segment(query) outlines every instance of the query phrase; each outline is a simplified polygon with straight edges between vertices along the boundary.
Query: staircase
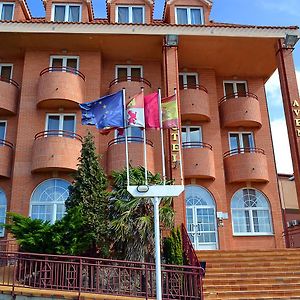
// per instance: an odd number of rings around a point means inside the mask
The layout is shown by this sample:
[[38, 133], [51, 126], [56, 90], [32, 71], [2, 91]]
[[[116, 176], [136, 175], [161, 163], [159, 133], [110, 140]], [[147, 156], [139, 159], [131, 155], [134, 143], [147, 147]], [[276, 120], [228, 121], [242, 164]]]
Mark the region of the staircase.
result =
[[255, 299], [259, 300], [266, 299], [296, 299], [300, 300], [300, 249], [277, 249], [279, 250], [237, 251], [197, 251], [197, 255], [200, 261], [206, 261], [206, 275], [204, 279], [204, 300], [248, 299]]

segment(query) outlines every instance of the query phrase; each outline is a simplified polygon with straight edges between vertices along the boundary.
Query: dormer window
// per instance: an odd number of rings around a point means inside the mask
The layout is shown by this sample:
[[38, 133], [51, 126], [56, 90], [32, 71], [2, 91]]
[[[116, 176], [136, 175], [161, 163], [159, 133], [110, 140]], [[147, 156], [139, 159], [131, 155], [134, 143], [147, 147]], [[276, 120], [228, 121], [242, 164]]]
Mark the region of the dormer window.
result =
[[13, 19], [14, 5], [14, 3], [6, 3], [0, 2], [0, 16], [2, 21], [5, 20], [9, 21]]
[[203, 25], [204, 23], [203, 10], [202, 8], [190, 7], [176, 7], [176, 24], [180, 24], [195, 25]]
[[80, 5], [70, 4], [53, 4], [52, 9], [52, 15], [51, 20], [57, 22], [80, 22], [81, 20], [81, 7]]
[[116, 9], [116, 22], [119, 23], [145, 23], [145, 10], [144, 6], [117, 6]]

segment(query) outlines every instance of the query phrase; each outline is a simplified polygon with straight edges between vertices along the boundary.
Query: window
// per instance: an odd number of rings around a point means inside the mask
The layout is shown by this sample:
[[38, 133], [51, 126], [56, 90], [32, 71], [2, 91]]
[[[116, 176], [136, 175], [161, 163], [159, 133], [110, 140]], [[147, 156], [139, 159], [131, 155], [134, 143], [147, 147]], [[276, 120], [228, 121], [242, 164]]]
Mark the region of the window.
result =
[[255, 147], [254, 142], [253, 133], [251, 132], [235, 132], [237, 133], [232, 132], [230, 133], [229, 134], [229, 142], [230, 150], [236, 150], [238, 151], [231, 153], [234, 154], [241, 153], [245, 151], [246, 150], [248, 150], [248, 152]]
[[50, 67], [54, 68], [59, 68], [65, 67], [78, 70], [79, 68], [79, 57], [75, 56], [51, 56], [50, 59]]
[[37, 186], [33, 193], [31, 197], [30, 210], [30, 217], [33, 219], [39, 219], [53, 223], [57, 220], [59, 220], [64, 216], [65, 210], [65, 202], [69, 195], [68, 186], [69, 188], [70, 183], [62, 179], [50, 179], [43, 182]]
[[198, 79], [198, 74], [196, 73], [180, 73], [179, 76], [179, 85], [180, 89], [197, 88], [198, 84], [199, 84]]
[[248, 91], [247, 86], [247, 82], [245, 81], [224, 81], [224, 95], [228, 97], [233, 96], [237, 98], [238, 97], [245, 95]]
[[7, 122], [5, 121], [0, 121], [0, 146], [3, 145], [4, 145], [4, 141], [6, 136], [6, 130]]
[[[0, 223], [3, 224], [4, 224], [6, 220], [7, 202], [6, 197], [4, 192], [0, 187]], [[0, 226], [0, 237], [4, 237], [5, 229], [4, 227]]]
[[12, 75], [13, 65], [11, 64], [0, 64], [0, 77], [1, 79], [9, 81], [12, 77]]
[[[126, 129], [127, 131], [128, 142], [143, 142], [143, 138], [144, 136], [142, 128], [137, 127], [133, 126], [130, 126]], [[116, 138], [118, 138], [118, 142], [121, 143], [125, 142], [125, 136], [124, 132], [117, 130], [116, 131]]]
[[62, 131], [75, 132], [75, 127], [76, 123], [74, 114], [48, 114], [46, 120], [46, 131], [51, 131], [46, 134], [49, 135], [54, 135], [56, 136], [62, 134], [62, 132], [58, 132], [58, 131]]
[[202, 8], [184, 7], [176, 7], [176, 24], [180, 24], [199, 25], [203, 25], [204, 23], [203, 10]]
[[182, 143], [184, 148], [190, 148], [201, 147], [202, 139], [202, 131], [200, 126], [182, 126]]
[[52, 7], [52, 15], [51, 20], [57, 22], [80, 22], [81, 20], [81, 7], [80, 5], [66, 4], [54, 4]]
[[145, 21], [145, 16], [144, 18], [145, 12], [144, 14], [145, 9], [144, 6], [117, 6], [116, 9], [116, 22], [119, 23], [144, 23]]
[[0, 15], [2, 22], [3, 20], [7, 20], [9, 21], [13, 19], [14, 7], [14, 3], [1, 3], [0, 1]]
[[116, 66], [116, 78], [124, 80], [133, 81], [139, 79], [143, 77], [143, 70], [142, 66], [134, 66], [118, 65], [120, 66]]
[[231, 204], [232, 215], [233, 229], [234, 234], [239, 235], [272, 234], [271, 216], [270, 211], [269, 203], [265, 195], [259, 191], [254, 189], [241, 189], [235, 193], [232, 199]]

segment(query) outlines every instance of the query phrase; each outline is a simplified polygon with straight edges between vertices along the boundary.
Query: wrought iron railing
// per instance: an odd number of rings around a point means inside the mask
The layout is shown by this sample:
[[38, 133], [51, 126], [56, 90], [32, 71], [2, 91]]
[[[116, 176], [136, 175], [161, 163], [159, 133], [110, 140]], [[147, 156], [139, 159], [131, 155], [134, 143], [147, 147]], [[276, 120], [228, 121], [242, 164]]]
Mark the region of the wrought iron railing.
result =
[[85, 75], [83, 73], [76, 69], [71, 67], [49, 67], [44, 69], [40, 72], [40, 76], [44, 75], [45, 73], [54, 72], [66, 72], [71, 73], [77, 75], [83, 79], [85, 82]]
[[12, 143], [5, 140], [0, 139], [0, 146], [6, 146], [12, 149], [13, 149], [13, 144]]
[[19, 85], [15, 80], [3, 77], [0, 76], [0, 81], [6, 82], [11, 84], [18, 88], [21, 87]]
[[46, 130], [48, 131], [43, 131], [36, 134], [35, 136], [35, 140], [42, 138], [55, 136], [64, 137], [80, 140], [78, 141], [82, 142], [83, 140], [83, 139], [80, 135], [75, 133], [76, 132], [61, 130]]
[[236, 98], [243, 97], [251, 98], [255, 100], [258, 100], [258, 96], [252, 93], [248, 92], [235, 92], [237, 93], [230, 94], [223, 97], [219, 100], [219, 105], [220, 105], [230, 99]]
[[179, 86], [180, 90], [187, 89], [194, 89], [201, 90], [207, 93], [208, 93], [208, 91], [204, 86], [197, 84], [183, 84]]
[[[144, 139], [141, 137], [127, 136], [128, 143], [143, 143]], [[125, 137], [119, 137], [112, 140], [108, 143], [108, 147], [112, 146], [112, 145], [121, 143], [125, 143]], [[153, 142], [147, 139], [146, 142], [146, 144], [152, 147], [153, 147]]]
[[184, 149], [187, 148], [207, 148], [211, 150], [213, 149], [211, 145], [207, 143], [201, 142], [184, 142], [183, 141], [182, 146]]
[[119, 77], [111, 81], [109, 85], [109, 88], [116, 84], [123, 82], [140, 82], [145, 84], [150, 87], [151, 87], [151, 85], [150, 81], [144, 78], [140, 77], [125, 76], [123, 77]]
[[[0, 251], [0, 286], [6, 286], [11, 287], [12, 292], [19, 288], [25, 289], [54, 290], [77, 293], [78, 298], [83, 293], [110, 295], [128, 297], [140, 297], [144, 299], [156, 299], [155, 276], [155, 264], [148, 263], [100, 259], [92, 258], [23, 253]], [[163, 299], [184, 299], [197, 300], [201, 299], [201, 290], [199, 284], [201, 281], [201, 268], [197, 266], [184, 266], [162, 265], [162, 287]]]
[[233, 149], [224, 153], [224, 158], [228, 157], [229, 156], [240, 154], [247, 153], [258, 153], [264, 155], [265, 155], [265, 151], [263, 149], [259, 148], [250, 147], [248, 148], [239, 148]]

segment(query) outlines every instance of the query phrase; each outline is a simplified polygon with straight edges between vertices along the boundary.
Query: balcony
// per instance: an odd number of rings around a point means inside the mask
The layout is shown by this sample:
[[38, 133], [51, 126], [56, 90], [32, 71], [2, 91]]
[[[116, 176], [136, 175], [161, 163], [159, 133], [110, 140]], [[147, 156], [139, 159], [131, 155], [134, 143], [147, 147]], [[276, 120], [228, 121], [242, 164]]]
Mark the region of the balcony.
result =
[[269, 178], [267, 160], [264, 150], [259, 148], [242, 148], [229, 151], [224, 154], [224, 162], [225, 168], [226, 178], [229, 183], [244, 182], [268, 182]]
[[181, 108], [181, 115], [183, 121], [189, 120], [194, 121], [210, 121], [210, 117], [209, 98], [207, 89], [205, 87], [198, 85], [193, 86], [191, 85], [186, 85], [180, 90]]
[[85, 76], [79, 71], [75, 69], [67, 67], [57, 67], [53, 68], [51, 67], [45, 69], [41, 71], [40, 76], [38, 87], [37, 102], [37, 106], [40, 108], [56, 109], [59, 108], [78, 108], [78, 105], [84, 102], [85, 96]]
[[78, 159], [80, 155], [81, 148], [82, 142], [82, 137], [77, 134], [73, 132], [65, 131], [51, 130], [53, 131], [46, 131], [36, 134], [34, 143], [33, 147], [32, 166], [32, 172], [64, 171], [73, 171], [77, 170]]
[[10, 178], [11, 176], [11, 170], [12, 158], [13, 148], [13, 144], [9, 142], [4, 140], [0, 140], [0, 179], [1, 177]]
[[144, 88], [144, 93], [148, 95], [151, 91], [151, 84], [147, 79], [139, 77], [125, 77], [123, 78], [117, 78], [110, 82], [109, 89], [109, 93], [114, 93], [121, 90], [121, 89], [125, 88], [126, 92], [126, 99], [130, 99], [141, 91], [141, 88]]
[[187, 143], [183, 143], [183, 151], [184, 173], [184, 177], [187, 178], [215, 179], [215, 172], [214, 157], [211, 145], [206, 143], [198, 142], [189, 142]]
[[255, 94], [249, 93], [236, 93], [228, 96], [224, 96], [219, 103], [222, 123], [224, 127], [261, 127], [262, 123], [261, 118], [260, 106], [258, 98]]
[[19, 91], [19, 87], [18, 83], [11, 79], [8, 80], [0, 77], [0, 115], [9, 115], [16, 114], [17, 112], [17, 104]]
[[[107, 172], [110, 176], [113, 171], [120, 170], [124, 169], [126, 167], [125, 146], [125, 138], [116, 138], [108, 143], [107, 158]], [[137, 137], [130, 137], [129, 135], [128, 140], [129, 164], [133, 167], [144, 166], [144, 149], [143, 138]], [[147, 167], [150, 172], [155, 173], [154, 150], [152, 141], [147, 140], [146, 144], [147, 162]]]

